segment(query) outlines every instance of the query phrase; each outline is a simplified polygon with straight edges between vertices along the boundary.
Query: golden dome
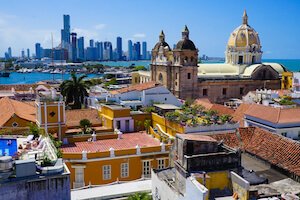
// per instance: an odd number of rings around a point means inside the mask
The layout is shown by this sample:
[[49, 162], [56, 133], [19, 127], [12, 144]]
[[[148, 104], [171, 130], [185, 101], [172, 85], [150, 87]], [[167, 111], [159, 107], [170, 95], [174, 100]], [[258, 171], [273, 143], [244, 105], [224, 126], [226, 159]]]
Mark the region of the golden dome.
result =
[[246, 13], [246, 11], [244, 11], [243, 20], [243, 24], [236, 28], [230, 35], [228, 42], [228, 47], [246, 47], [248, 46], [257, 45], [258, 48], [260, 48], [260, 42], [258, 34], [252, 27], [248, 25], [248, 17]]

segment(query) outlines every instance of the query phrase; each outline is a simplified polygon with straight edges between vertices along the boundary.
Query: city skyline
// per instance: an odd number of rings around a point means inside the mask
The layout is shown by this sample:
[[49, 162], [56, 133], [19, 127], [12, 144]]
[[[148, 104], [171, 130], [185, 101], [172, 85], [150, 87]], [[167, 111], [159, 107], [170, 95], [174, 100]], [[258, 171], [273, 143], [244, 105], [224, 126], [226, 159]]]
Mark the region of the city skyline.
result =
[[[249, 17], [249, 24], [259, 33], [264, 54], [263, 58], [300, 58], [300, 53], [297, 48], [300, 41], [300, 29], [298, 25], [300, 16], [297, 10], [300, 6], [298, 1], [288, 1], [284, 3], [277, 1], [272, 1], [272, 9], [269, 1], [245, 1], [237, 3], [233, 1], [206, 2], [202, 1], [192, 1], [188, 4], [173, 2], [171, 8], [168, 2], [151, 1], [151, 4], [146, 2], [128, 2], [122, 4], [118, 1], [99, 1], [89, 1], [88, 5], [75, 0], [70, 7], [70, 1], [53, 3], [47, 2], [31, 1], [35, 4], [13, 1], [8, 5], [3, 5], [0, 9], [0, 36], [1, 40], [0, 47], [0, 55], [3, 56], [8, 47], [12, 47], [12, 54], [20, 57], [22, 49], [34, 52], [34, 43], [40, 43], [43, 47], [51, 48], [51, 33], [53, 34], [54, 46], [60, 45], [60, 30], [62, 26], [62, 14], [69, 14], [71, 18], [71, 32], [76, 32], [78, 37], [85, 37], [85, 45], [91, 39], [98, 41], [111, 41], [113, 46], [116, 47], [116, 38], [120, 35], [123, 39], [123, 50], [127, 51], [127, 43], [129, 39], [135, 42], [147, 41], [148, 50], [152, 49], [158, 38], [159, 33], [163, 29], [166, 35], [166, 40], [172, 47], [180, 38], [181, 31], [185, 24], [189, 27], [191, 39], [199, 50], [200, 55], [204, 55], [224, 57], [225, 46], [232, 31], [241, 24], [241, 17], [244, 9], [246, 9]], [[56, 6], [53, 11], [46, 13], [44, 9], [52, 9]], [[91, 6], [100, 9], [89, 10]], [[180, 8], [180, 12], [173, 11]], [[121, 17], [115, 13], [122, 13]], [[146, 6], [148, 13], [144, 10]]]

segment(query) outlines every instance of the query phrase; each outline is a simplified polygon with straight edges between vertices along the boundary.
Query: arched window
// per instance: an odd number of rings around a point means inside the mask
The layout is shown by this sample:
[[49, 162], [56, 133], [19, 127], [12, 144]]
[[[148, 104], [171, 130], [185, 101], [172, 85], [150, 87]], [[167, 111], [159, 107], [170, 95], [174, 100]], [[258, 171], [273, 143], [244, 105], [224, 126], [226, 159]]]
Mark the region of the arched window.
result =
[[191, 59], [191, 62], [194, 62], [194, 57], [191, 57], [190, 61]]
[[163, 82], [163, 77], [162, 73], [160, 73], [158, 78], [160, 82]]

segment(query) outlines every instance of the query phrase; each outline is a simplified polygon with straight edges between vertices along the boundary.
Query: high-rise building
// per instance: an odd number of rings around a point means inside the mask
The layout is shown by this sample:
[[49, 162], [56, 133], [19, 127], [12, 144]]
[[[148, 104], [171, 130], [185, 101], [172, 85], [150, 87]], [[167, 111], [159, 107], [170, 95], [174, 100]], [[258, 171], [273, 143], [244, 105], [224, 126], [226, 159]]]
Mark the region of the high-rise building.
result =
[[141, 50], [141, 47], [140, 42], [136, 42], [135, 44], [134, 42], [133, 49], [133, 60], [140, 60], [141, 58], [141, 52], [140, 54]]
[[93, 47], [87, 47], [86, 50], [86, 60], [89, 61], [96, 61], [97, 59], [97, 48]]
[[8, 47], [8, 54], [9, 58], [12, 58], [12, 51], [11, 47]]
[[53, 57], [52, 54], [52, 49], [43, 49], [42, 52], [43, 57], [52, 58]]
[[145, 40], [143, 43], [142, 41], [142, 58], [143, 60], [147, 60], [148, 59], [147, 56], [147, 44]]
[[63, 24], [64, 28], [61, 31], [61, 38], [62, 48], [69, 48], [70, 44], [70, 16], [68, 15], [63, 15]]
[[42, 58], [42, 54], [41, 45], [40, 43], [36, 43], [35, 46], [36, 59], [41, 59]]
[[97, 49], [97, 60], [103, 60], [103, 43], [101, 42], [96, 42], [95, 45]]
[[90, 39], [89, 44], [90, 42], [90, 47], [94, 47], [94, 40], [92, 39]]
[[71, 33], [71, 40], [72, 44], [71, 42], [72, 50], [72, 55], [71, 59], [72, 57], [72, 62], [76, 62], [77, 60], [77, 34], [75, 33]]
[[116, 48], [117, 56], [117, 60], [121, 60], [122, 58], [122, 38], [121, 37], [117, 37], [117, 50]]
[[127, 60], [132, 60], [133, 58], [133, 48], [132, 41], [130, 40], [128, 40], [128, 51]]
[[103, 59], [106, 60], [112, 60], [113, 54], [112, 47], [112, 43], [108, 41], [105, 41], [104, 44]]
[[78, 44], [78, 59], [79, 61], [83, 61], [85, 60], [84, 45], [84, 37], [79, 37], [77, 42]]
[[27, 58], [30, 58], [30, 50], [31, 49], [27, 48]]
[[21, 57], [24, 58], [25, 58], [25, 52], [23, 48], [21, 52]]

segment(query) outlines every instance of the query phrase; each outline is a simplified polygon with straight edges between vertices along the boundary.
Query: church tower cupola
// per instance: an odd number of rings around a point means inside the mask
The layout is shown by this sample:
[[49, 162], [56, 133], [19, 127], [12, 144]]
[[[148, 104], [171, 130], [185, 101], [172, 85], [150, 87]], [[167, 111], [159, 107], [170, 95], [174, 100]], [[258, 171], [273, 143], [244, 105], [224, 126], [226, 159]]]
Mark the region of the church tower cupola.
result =
[[258, 33], [248, 24], [248, 18], [246, 10], [245, 9], [242, 18], [242, 24], [238, 27], [231, 33], [228, 41], [226, 50], [225, 54], [226, 62], [235, 65], [249, 65], [259, 63], [261, 63], [261, 60], [262, 54], [260, 41]]
[[243, 17], [243, 24], [248, 25], [248, 17], [246, 11], [247, 10], [244, 10]]
[[187, 26], [185, 24], [185, 26], [182, 32], [182, 38], [183, 40], [188, 39], [189, 39], [189, 30]]

